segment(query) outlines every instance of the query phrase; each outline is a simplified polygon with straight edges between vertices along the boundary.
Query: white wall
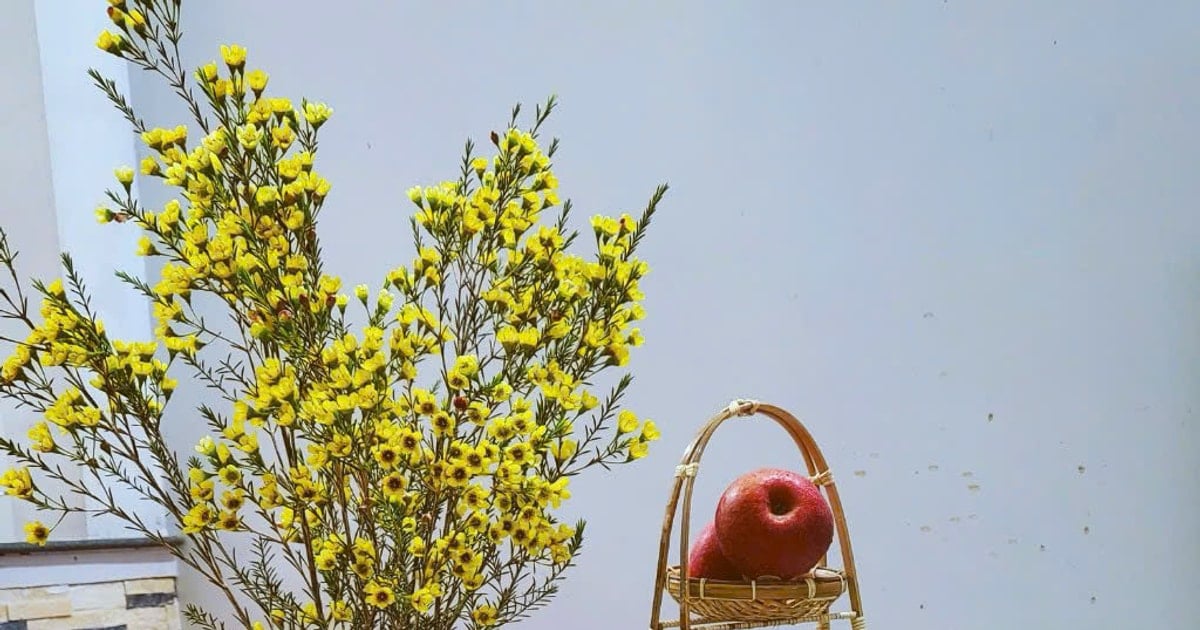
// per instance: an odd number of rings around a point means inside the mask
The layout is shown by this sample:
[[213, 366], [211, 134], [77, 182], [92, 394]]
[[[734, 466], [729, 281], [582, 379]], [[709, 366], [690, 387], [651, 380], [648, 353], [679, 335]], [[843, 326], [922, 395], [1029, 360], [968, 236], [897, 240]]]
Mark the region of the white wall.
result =
[[[54, 210], [46, 127], [42, 96], [34, 7], [33, 0], [22, 0], [11, 4], [5, 12], [7, 19], [0, 21], [0, 57], [3, 61], [3, 75], [10, 88], [0, 91], [0, 162], [0, 220], [14, 249], [20, 252], [17, 261], [23, 271], [45, 277], [57, 272], [58, 243], [56, 218]], [[0, 500], [0, 543], [24, 539], [22, 524], [34, 516], [27, 506], [5, 498]], [[3, 400], [0, 404], [0, 432], [24, 435], [32, 421], [12, 403]], [[27, 331], [6, 320], [0, 323], [0, 328], [6, 336], [24, 336]], [[10, 464], [6, 457], [0, 455], [0, 467], [7, 469]], [[69, 523], [69, 529], [78, 531], [77, 523]], [[4, 286], [11, 287], [6, 277]]]
[[[112, 170], [119, 165], [135, 165], [134, 139], [124, 122], [87, 75], [88, 68], [96, 68], [128, 91], [128, 68], [115, 57], [99, 54], [94, 45], [95, 34], [112, 23], [88, 0], [20, 0], [12, 4], [0, 29], [0, 57], [10, 88], [0, 95], [0, 135], [5, 147], [0, 156], [0, 223], [9, 235], [12, 248], [18, 251], [17, 267], [28, 292], [31, 278], [51, 279], [60, 276], [59, 252], [69, 252], [92, 296], [92, 305], [115, 339], [147, 339], [152, 337], [148, 304], [113, 274], [119, 269], [144, 276], [145, 262], [135, 255], [136, 231], [104, 229], [96, 225], [93, 209], [104, 200], [104, 189], [116, 185]], [[133, 535], [121, 521], [108, 517], [82, 518], [74, 515], [53, 533], [54, 541], [127, 538]], [[34, 517], [51, 524], [56, 517], [7, 499], [0, 501], [0, 543], [24, 540], [23, 524]], [[163, 509], [140, 500], [131, 490], [116, 486], [113, 495], [128, 508], [134, 505], [145, 523], [166, 527]], [[5, 401], [0, 427], [5, 433], [22, 436], [37, 419], [28, 411]], [[28, 331], [4, 321], [4, 333], [23, 339]], [[36, 317], [40, 296], [30, 293], [30, 305]], [[11, 288], [11, 279], [4, 278], [4, 287]]]
[[[571, 510], [591, 519], [587, 551], [556, 602], [523, 625], [530, 628], [641, 628], [647, 622], [658, 528], [676, 458], [703, 420], [733, 397], [752, 396], [790, 408], [808, 422], [839, 476], [872, 625], [955, 629], [1019, 627], [1190, 627], [1200, 616], [1190, 585], [1197, 582], [1197, 436], [1200, 280], [1195, 165], [1200, 157], [1196, 36], [1200, 8], [1188, 3], [1058, 3], [855, 5], [640, 3], [425, 4], [292, 2], [289, 6], [221, 0], [186, 7], [188, 61], [199, 64], [230, 40], [248, 45], [251, 64], [272, 72], [272, 90], [327, 101], [337, 110], [322, 142], [324, 172], [335, 185], [321, 231], [332, 268], [350, 284], [375, 280], [388, 266], [409, 260], [405, 187], [453, 176], [462, 142], [502, 125], [514, 100], [533, 105], [553, 90], [563, 98], [551, 131], [564, 139], [557, 170], [581, 215], [637, 209], [660, 180], [673, 186], [644, 250], [655, 271], [647, 283], [647, 344], [634, 358], [633, 408], [659, 420], [665, 437], [643, 465], [579, 482]], [[748, 421], [721, 431], [699, 477], [698, 511], [711, 504], [730, 478], [752, 467], [796, 462], [770, 426]], [[156, 125], [175, 121], [179, 110], [156, 82], [134, 76], [136, 102]], [[176, 434], [186, 450], [196, 432], [181, 421]]]

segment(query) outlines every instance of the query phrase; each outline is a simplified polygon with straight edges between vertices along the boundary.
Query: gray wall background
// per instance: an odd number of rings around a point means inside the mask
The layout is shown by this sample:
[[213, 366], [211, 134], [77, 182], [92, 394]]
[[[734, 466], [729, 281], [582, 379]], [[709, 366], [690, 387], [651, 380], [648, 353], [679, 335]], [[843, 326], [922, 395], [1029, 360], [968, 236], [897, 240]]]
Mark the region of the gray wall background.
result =
[[[336, 109], [322, 141], [321, 168], [335, 186], [321, 231], [331, 268], [351, 284], [376, 281], [386, 268], [410, 259], [405, 188], [453, 176], [463, 141], [501, 126], [515, 100], [531, 106], [555, 91], [563, 102], [549, 130], [564, 139], [556, 170], [582, 224], [592, 212], [636, 211], [660, 180], [673, 185], [643, 252], [654, 270], [647, 282], [646, 346], [634, 354], [631, 407], [659, 421], [664, 437], [640, 465], [579, 481], [568, 512], [591, 520], [586, 552], [556, 601], [522, 627], [627, 628], [647, 623], [660, 521], [677, 457], [705, 419], [734, 397], [754, 397], [786, 407], [804, 419], [831, 460], [846, 506], [869, 618], [878, 626], [942, 628], [1190, 626], [1200, 619], [1196, 492], [1200, 293], [1197, 192], [1200, 6], [1185, 2], [929, 3], [842, 5], [806, 3], [509, 3], [221, 2], [187, 4], [185, 54], [193, 66], [214, 57], [220, 42], [245, 43], [253, 66], [269, 70], [275, 93], [326, 101]], [[763, 421], [727, 424], [706, 456], [696, 491], [697, 528], [733, 476], [761, 465], [797, 466], [796, 453]], [[152, 124], [175, 123], [181, 112], [158, 82], [134, 75], [134, 101]], [[199, 434], [185, 417], [175, 430], [184, 451]], [[207, 598], [198, 582], [184, 577], [183, 597]]]

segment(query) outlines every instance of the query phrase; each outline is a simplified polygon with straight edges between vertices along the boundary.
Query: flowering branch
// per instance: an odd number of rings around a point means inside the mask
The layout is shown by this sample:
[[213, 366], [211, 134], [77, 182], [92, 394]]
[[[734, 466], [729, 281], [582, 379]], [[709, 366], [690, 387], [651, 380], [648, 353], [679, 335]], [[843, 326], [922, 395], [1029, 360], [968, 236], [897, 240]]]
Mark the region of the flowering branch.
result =
[[[147, 208], [132, 195], [134, 169], [122, 166], [96, 217], [103, 223], [129, 224], [143, 232], [137, 252], [163, 263], [153, 283], [121, 271], [117, 275], [153, 305], [153, 340], [112, 340], [97, 316], [69, 256], [63, 256], [64, 279], [34, 284], [42, 302], [38, 320], [32, 316], [7, 239], [0, 231], [0, 259], [13, 283], [0, 289], [0, 315], [29, 329], [0, 369], [0, 393], [39, 418], [24, 443], [0, 437], [0, 449], [17, 464], [0, 478], [6, 493], [49, 512], [110, 514], [165, 546], [167, 540], [114, 500], [112, 480], [161, 506], [191, 544], [168, 549], [224, 593], [228, 610], [186, 609], [185, 616], [202, 629], [224, 628], [230, 618], [244, 628], [485, 628], [519, 620], [549, 602], [582, 548], [585, 522], [565, 523], [558, 516], [572, 476], [641, 459], [659, 434], [655, 424], [619, 406], [633, 379], [626, 373], [604, 394], [597, 377], [628, 364], [631, 348], [641, 345], [641, 281], [649, 268], [636, 254], [667, 188], [657, 188], [640, 215], [592, 216], [593, 255], [574, 253], [580, 232], [569, 229], [572, 203], [561, 199], [552, 161], [559, 142], [540, 145], [541, 130], [557, 104], [553, 98], [535, 109], [529, 128], [521, 128], [519, 105], [502, 132], [492, 132], [486, 156], [468, 141], [456, 179], [408, 190], [415, 259], [388, 271], [374, 288], [364, 283], [343, 294], [341, 280], [325, 271], [316, 227], [332, 186], [316, 169], [317, 137], [333, 112], [325, 104], [267, 95], [268, 74], [247, 68], [245, 48], [222, 45], [220, 58], [187, 75], [179, 58], [180, 0], [108, 0], [115, 29], [99, 35], [98, 47], [162, 77], [188, 107], [197, 139], [186, 126], [148, 127], [112, 82], [93, 70], [91, 77], [151, 151], [137, 171], [179, 193], [160, 208]], [[167, 444], [160, 427], [182, 370], [218, 395], [195, 410], [210, 430], [185, 461]], [[49, 480], [96, 505], [83, 509], [43, 490]], [[55, 526], [38, 522], [26, 527], [30, 542], [43, 545]], [[63, 466], [79, 468], [103, 484], [74, 482]], [[218, 311], [233, 331], [210, 323]], [[234, 554], [237, 543], [249, 543], [249, 554]]]

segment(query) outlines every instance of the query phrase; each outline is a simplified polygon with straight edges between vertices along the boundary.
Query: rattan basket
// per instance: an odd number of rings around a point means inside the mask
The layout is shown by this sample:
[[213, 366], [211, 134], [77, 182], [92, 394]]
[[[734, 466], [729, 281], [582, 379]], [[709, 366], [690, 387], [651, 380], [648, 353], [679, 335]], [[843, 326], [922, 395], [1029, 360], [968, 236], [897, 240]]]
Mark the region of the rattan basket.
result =
[[[808, 430], [791, 414], [777, 406], [748, 400], [737, 400], [708, 420], [688, 447], [676, 471], [662, 527], [650, 624], [651, 630], [670, 628], [705, 630], [725, 630], [814, 623], [822, 630], [828, 630], [832, 620], [849, 620], [853, 630], [865, 630], [860, 594], [844, 512], [828, 465]], [[844, 566], [841, 570], [827, 567], [828, 557], [823, 557], [810, 577], [791, 581], [764, 579], [749, 581], [719, 581], [688, 576], [689, 535], [692, 492], [703, 451], [717, 428], [731, 417], [758, 415], [768, 416], [785, 429], [801, 452], [809, 474], [824, 490], [834, 516], [836, 537]], [[681, 502], [682, 512], [679, 534], [679, 565], [668, 566], [670, 539]], [[680, 605], [678, 620], [662, 620], [661, 615], [665, 591]], [[833, 612], [830, 607], [845, 594], [849, 599], [850, 611]]]

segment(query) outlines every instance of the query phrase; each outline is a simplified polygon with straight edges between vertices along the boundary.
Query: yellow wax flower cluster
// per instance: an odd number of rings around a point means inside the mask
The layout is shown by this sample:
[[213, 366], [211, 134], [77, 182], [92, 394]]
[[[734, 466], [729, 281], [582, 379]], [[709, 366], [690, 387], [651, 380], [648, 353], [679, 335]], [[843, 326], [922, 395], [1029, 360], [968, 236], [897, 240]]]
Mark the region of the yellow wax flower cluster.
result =
[[[109, 340], [73, 271], [42, 288], [41, 322], [34, 322], [13, 300], [0, 315], [29, 324], [30, 332], [0, 366], [0, 392], [24, 402], [39, 414], [21, 444], [0, 435], [0, 449], [19, 463], [0, 476], [4, 493], [62, 513], [74, 509], [39, 491], [34, 474], [62, 480], [57, 463], [65, 460], [113, 477], [162, 505], [193, 544], [173, 551], [225, 593], [241, 628], [492, 627], [514, 620], [546, 597], [579, 553], [585, 523], [564, 523], [559, 512], [572, 495], [568, 480], [586, 469], [641, 460], [660, 436], [656, 423], [618, 406], [631, 379], [601, 392], [596, 375], [629, 364], [631, 350], [644, 342], [637, 324], [645, 318], [640, 282], [650, 270], [636, 252], [664, 187], [641, 215], [591, 216], [592, 254], [581, 254], [553, 162], [557, 142], [543, 148], [538, 133], [554, 102], [538, 108], [531, 129], [512, 122], [491, 137], [490, 155], [477, 155], [469, 144], [458, 179], [408, 189], [414, 235], [410, 260], [383, 273], [379, 285], [359, 284], [346, 294], [341, 278], [327, 272], [316, 225], [332, 189], [317, 168], [317, 136], [334, 112], [325, 104], [271, 94], [269, 74], [249, 66], [244, 46], [221, 45], [220, 58], [186, 73], [177, 55], [180, 2], [107, 0], [112, 27], [97, 38], [97, 47], [167, 79], [193, 116], [186, 124], [144, 127], [112, 84], [97, 82], [136, 130], [148, 153], [138, 165], [115, 168], [116, 185], [95, 215], [100, 222], [139, 229], [138, 254], [156, 259], [157, 279], [123, 278], [152, 304], [153, 336], [147, 340]], [[178, 459], [160, 430], [182, 368], [213, 396], [182, 419], [208, 428], [187, 460]], [[136, 198], [134, 182], [163, 184], [172, 198], [152, 208]], [[34, 521], [25, 527], [29, 542], [43, 545], [54, 527]], [[213, 326], [213, 309], [223, 309], [234, 332]], [[103, 507], [113, 496], [70, 486]], [[351, 323], [351, 297], [362, 307], [363, 322]], [[233, 541], [249, 541], [250, 554], [230, 552]], [[0, 238], [0, 261], [11, 267], [12, 257]]]

